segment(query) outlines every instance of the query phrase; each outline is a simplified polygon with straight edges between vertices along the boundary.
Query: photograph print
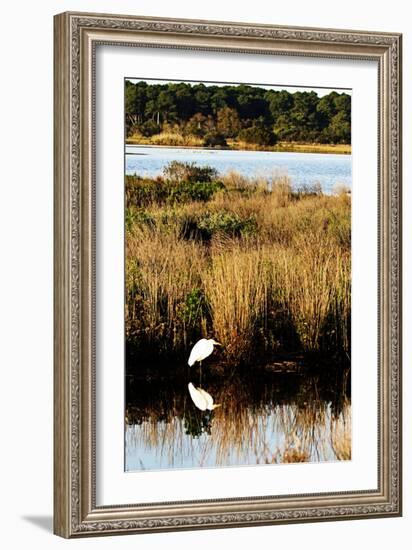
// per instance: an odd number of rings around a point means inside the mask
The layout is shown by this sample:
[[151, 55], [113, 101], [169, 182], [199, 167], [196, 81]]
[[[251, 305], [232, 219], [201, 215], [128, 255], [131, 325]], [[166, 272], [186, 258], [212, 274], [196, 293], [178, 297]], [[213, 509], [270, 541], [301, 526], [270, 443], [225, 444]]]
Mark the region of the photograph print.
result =
[[125, 161], [125, 373], [125, 470], [129, 472], [157, 470], [347, 461], [351, 459], [351, 90], [234, 83], [149, 80], [137, 77], [124, 79]]

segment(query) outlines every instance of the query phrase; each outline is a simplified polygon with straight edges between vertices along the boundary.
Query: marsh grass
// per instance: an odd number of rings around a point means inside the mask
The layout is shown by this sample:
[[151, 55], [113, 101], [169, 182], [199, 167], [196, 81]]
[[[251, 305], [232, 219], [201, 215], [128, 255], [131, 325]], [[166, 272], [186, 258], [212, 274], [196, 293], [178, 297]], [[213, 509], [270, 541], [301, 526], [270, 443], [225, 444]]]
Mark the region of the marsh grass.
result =
[[148, 144], [146, 145], [176, 146], [203, 147], [203, 139], [197, 137], [193, 135], [188, 135], [168, 130], [170, 131], [163, 131], [150, 137], [146, 137], [138, 133], [136, 133], [128, 138], [127, 142], [132, 144], [136, 143], [140, 145]]
[[[279, 141], [275, 146], [260, 145], [239, 140], [234, 140], [229, 138], [226, 142], [228, 149], [237, 150], [269, 151], [278, 152], [291, 152], [312, 153], [351, 154], [351, 144], [333, 144], [286, 142]], [[157, 134], [150, 136], [144, 136], [140, 133], [136, 132], [132, 135], [127, 137], [126, 144], [147, 145], [171, 147], [194, 147], [205, 148], [205, 142], [203, 138], [197, 136], [176, 131], [170, 130], [165, 130]]]
[[351, 198], [345, 191], [326, 197], [317, 188], [293, 191], [288, 178], [280, 175], [260, 176], [250, 179], [232, 171], [221, 177], [202, 182], [168, 181], [161, 177], [151, 180], [129, 175], [126, 179], [126, 335], [129, 351], [137, 350], [147, 357], [181, 358], [198, 337], [214, 337], [223, 343], [222, 362], [231, 368], [252, 361], [269, 362], [278, 350], [298, 350], [346, 355], [350, 353], [351, 227]]
[[180, 239], [173, 227], [162, 228], [161, 224], [153, 228], [142, 224], [133, 227], [133, 233], [129, 235], [126, 245], [126, 286], [127, 290], [126, 301], [126, 333], [136, 347], [142, 347], [147, 351], [156, 349], [161, 354], [168, 356], [181, 347], [187, 345], [188, 334], [197, 328], [199, 333], [202, 319], [192, 319], [188, 323], [184, 315], [184, 307], [192, 290], [201, 287], [201, 275], [206, 266], [204, 250], [194, 242]]
[[204, 278], [205, 293], [209, 301], [212, 326], [217, 338], [225, 344], [225, 354], [227, 359], [236, 362], [241, 358], [246, 363], [250, 358], [253, 347], [253, 340], [259, 323], [267, 317], [268, 291], [269, 293], [267, 267], [262, 249], [247, 248], [237, 243], [226, 248], [220, 243], [218, 251], [212, 253], [209, 267]]

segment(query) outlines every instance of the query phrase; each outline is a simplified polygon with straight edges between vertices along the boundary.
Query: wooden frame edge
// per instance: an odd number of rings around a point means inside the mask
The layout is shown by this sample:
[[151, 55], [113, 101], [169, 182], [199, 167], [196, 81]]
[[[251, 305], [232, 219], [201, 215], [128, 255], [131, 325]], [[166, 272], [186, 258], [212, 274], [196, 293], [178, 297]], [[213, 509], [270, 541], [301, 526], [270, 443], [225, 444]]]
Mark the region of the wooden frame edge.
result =
[[[55, 116], [54, 139], [54, 223], [55, 237], [54, 260], [54, 410], [54, 533], [66, 538], [103, 534], [140, 533], [285, 523], [396, 516], [401, 515], [401, 391], [401, 230], [401, 48], [402, 38], [401, 34], [304, 28], [212, 21], [168, 19], [66, 12], [55, 17], [54, 62], [54, 108]], [[399, 391], [384, 419], [387, 474], [383, 475], [383, 491], [365, 495], [365, 507], [369, 507], [369, 514], [343, 513], [338, 508], [356, 507], [352, 499], [361, 497], [347, 494], [348, 504], [334, 504], [336, 511], [334, 516], [311, 507], [305, 515], [288, 518], [282, 514], [273, 518], [260, 512], [243, 512], [245, 520], [238, 519], [229, 512], [204, 512], [201, 517], [187, 510], [193, 505], [176, 506], [175, 514], [165, 518], [165, 510], [146, 516], [132, 506], [93, 507], [93, 486], [89, 464], [93, 456], [90, 446], [91, 415], [89, 406], [92, 381], [80, 362], [74, 364], [73, 359], [78, 351], [80, 358], [91, 351], [87, 349], [90, 333], [88, 326], [86, 340], [82, 335], [80, 320], [91, 321], [83, 309], [90, 306], [90, 292], [82, 290], [82, 282], [90, 278], [90, 250], [83, 250], [92, 239], [89, 228], [84, 227], [83, 222], [90, 219], [89, 189], [80, 187], [84, 177], [90, 182], [90, 167], [82, 165], [79, 156], [79, 172], [76, 183], [77, 197], [74, 192], [71, 158], [74, 134], [80, 139], [79, 133], [83, 133], [81, 148], [90, 148], [90, 137], [84, 136], [85, 132], [90, 134], [90, 120], [75, 119], [72, 107], [72, 72], [73, 22], [84, 18], [92, 20], [141, 21], [161, 26], [165, 24], [198, 25], [213, 28], [220, 26], [244, 31], [248, 29], [281, 30], [287, 43], [287, 33], [352, 34], [365, 37], [365, 52], [380, 50], [380, 58], [387, 57], [381, 84], [385, 110], [382, 114], [381, 140], [386, 143], [384, 163], [386, 167], [382, 182], [388, 194], [381, 207], [388, 210], [383, 219], [387, 233], [382, 246], [386, 251], [387, 269], [381, 266], [384, 271], [384, 292], [387, 305], [382, 313], [389, 323], [382, 327], [390, 344], [395, 339], [396, 349], [384, 346], [388, 356], [385, 398], [389, 401], [395, 388]], [[382, 37], [383, 47], [369, 41], [370, 37]], [[390, 59], [391, 48], [396, 48], [397, 59]], [[89, 69], [84, 67], [83, 80], [90, 77]], [[197, 34], [183, 31], [182, 36], [193, 38]], [[72, 296], [80, 293], [79, 301], [74, 304]], [[160, 28], [155, 34], [172, 32]], [[339, 40], [332, 48], [339, 52]], [[79, 278], [73, 281], [73, 267]], [[221, 506], [231, 508], [230, 503], [221, 502]]]
[[70, 292], [69, 288], [70, 278], [70, 213], [69, 209], [70, 199], [70, 162], [66, 152], [70, 150], [70, 55], [67, 46], [70, 34], [68, 17], [54, 17], [54, 230], [55, 234], [54, 239], [54, 439], [53, 443], [54, 459], [54, 512], [53, 525], [54, 533], [64, 537], [70, 536], [70, 506], [71, 496], [70, 460], [70, 406], [71, 402], [70, 367]]

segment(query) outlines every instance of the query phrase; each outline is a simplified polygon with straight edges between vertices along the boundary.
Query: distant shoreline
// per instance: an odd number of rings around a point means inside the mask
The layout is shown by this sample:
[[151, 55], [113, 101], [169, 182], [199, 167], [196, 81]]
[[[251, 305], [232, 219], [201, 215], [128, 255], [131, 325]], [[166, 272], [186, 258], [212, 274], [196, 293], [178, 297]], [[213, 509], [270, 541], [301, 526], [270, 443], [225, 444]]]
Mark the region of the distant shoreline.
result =
[[241, 145], [235, 142], [229, 143], [229, 147], [207, 147], [191, 145], [174, 145], [165, 143], [160, 145], [151, 143], [149, 139], [144, 139], [128, 138], [124, 141], [126, 145], [135, 145], [144, 147], [163, 148], [189, 149], [210, 150], [229, 150], [273, 152], [317, 153], [328, 154], [334, 154], [351, 155], [351, 144], [325, 144], [311, 143], [289, 142], [280, 142], [273, 146], [261, 147], [242, 143]]

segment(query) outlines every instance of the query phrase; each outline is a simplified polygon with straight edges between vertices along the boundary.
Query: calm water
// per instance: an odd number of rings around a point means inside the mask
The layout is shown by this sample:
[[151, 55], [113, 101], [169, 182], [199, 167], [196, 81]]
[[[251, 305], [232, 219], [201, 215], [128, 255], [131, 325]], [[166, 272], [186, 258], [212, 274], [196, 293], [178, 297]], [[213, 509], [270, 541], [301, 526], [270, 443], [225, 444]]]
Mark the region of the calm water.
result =
[[[318, 462], [350, 459], [351, 448], [350, 397], [347, 386], [347, 377], [341, 374], [328, 375], [326, 380], [318, 376], [291, 374], [266, 373], [249, 378], [213, 381], [204, 376], [202, 387], [210, 393], [221, 406], [212, 412], [202, 412], [194, 406], [187, 389], [187, 379], [154, 381], [127, 376], [126, 394], [125, 470], [130, 471], [175, 468], [189, 468], [268, 464], [290, 462]], [[199, 383], [195, 374], [191, 374], [195, 386]]]
[[330, 194], [335, 184], [343, 184], [350, 187], [352, 182], [351, 161], [351, 156], [330, 154], [269, 152], [259, 151], [238, 151], [138, 146], [134, 145], [126, 145], [126, 174], [130, 175], [135, 173], [141, 176], [153, 176], [160, 175], [165, 165], [174, 160], [180, 160], [186, 162], [194, 162], [200, 165], [208, 165], [215, 168], [222, 174], [232, 170], [236, 170], [245, 176], [265, 176], [269, 178], [281, 175], [287, 175], [291, 178], [293, 186], [310, 185], [319, 182], [324, 192]]

